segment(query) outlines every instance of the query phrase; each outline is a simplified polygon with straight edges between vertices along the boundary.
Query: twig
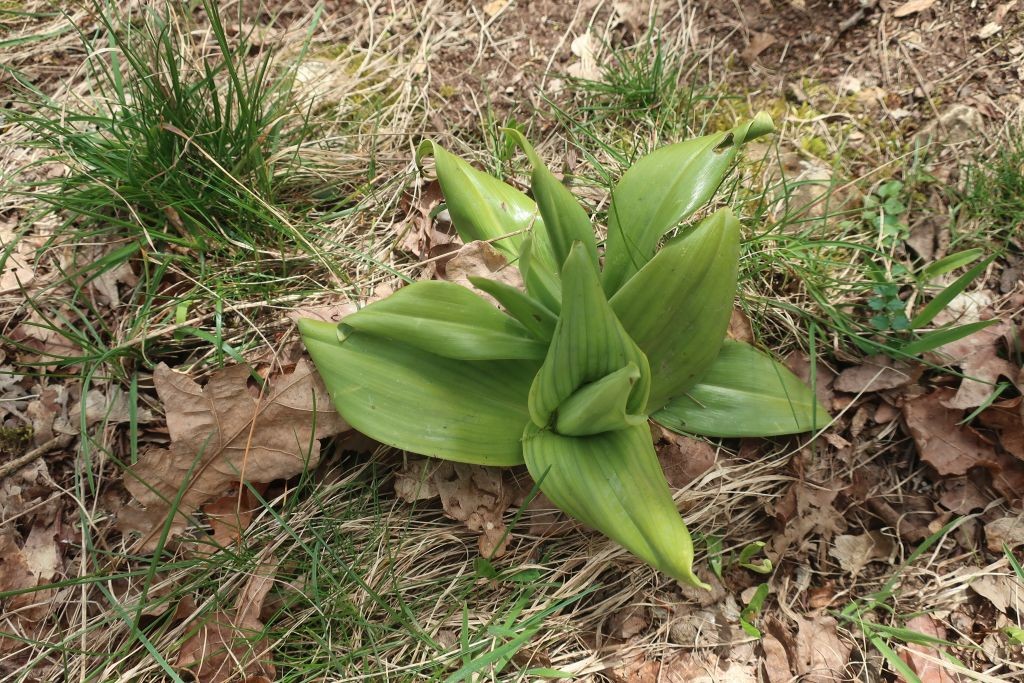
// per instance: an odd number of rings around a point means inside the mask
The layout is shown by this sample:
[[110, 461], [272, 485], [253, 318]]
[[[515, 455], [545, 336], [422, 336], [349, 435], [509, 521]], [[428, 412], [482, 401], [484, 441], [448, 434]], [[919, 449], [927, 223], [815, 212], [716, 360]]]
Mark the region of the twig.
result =
[[6, 463], [0, 465], [0, 480], [14, 473], [49, 452], [67, 446], [72, 440], [72, 435], [59, 435], [45, 442], [38, 447]]

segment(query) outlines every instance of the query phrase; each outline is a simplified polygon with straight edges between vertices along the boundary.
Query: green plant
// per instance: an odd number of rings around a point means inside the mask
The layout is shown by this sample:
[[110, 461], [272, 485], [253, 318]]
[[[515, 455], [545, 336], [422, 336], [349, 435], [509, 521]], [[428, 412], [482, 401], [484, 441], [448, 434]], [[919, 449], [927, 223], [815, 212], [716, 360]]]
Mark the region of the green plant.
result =
[[740, 225], [728, 209], [719, 210], [659, 248], [662, 237], [710, 200], [744, 142], [774, 129], [769, 116], [761, 115], [730, 130], [659, 149], [635, 164], [612, 191], [603, 269], [589, 216], [516, 130], [507, 131], [531, 161], [533, 201], [507, 184], [477, 170], [430, 141], [421, 146], [420, 155], [432, 154], [452, 219], [463, 240], [488, 240], [518, 264], [527, 291], [477, 277], [472, 285], [498, 299], [506, 313], [454, 282], [418, 282], [345, 318], [340, 325], [302, 319], [299, 329], [340, 413], [355, 428], [380, 441], [405, 450], [461, 462], [505, 466], [525, 464], [543, 492], [564, 511], [615, 540], [652, 566], [683, 582], [703, 586], [692, 570], [693, 545], [661, 470], [650, 437], [648, 417], [673, 430], [716, 436], [778, 435], [821, 428], [829, 418], [806, 385], [768, 356], [743, 342], [724, 341], [736, 288]]
[[870, 194], [865, 197], [861, 218], [878, 232], [880, 244], [890, 247], [906, 239], [909, 235], [909, 228], [904, 219], [907, 208], [900, 198], [904, 190], [903, 182], [896, 180], [890, 180], [880, 185]]

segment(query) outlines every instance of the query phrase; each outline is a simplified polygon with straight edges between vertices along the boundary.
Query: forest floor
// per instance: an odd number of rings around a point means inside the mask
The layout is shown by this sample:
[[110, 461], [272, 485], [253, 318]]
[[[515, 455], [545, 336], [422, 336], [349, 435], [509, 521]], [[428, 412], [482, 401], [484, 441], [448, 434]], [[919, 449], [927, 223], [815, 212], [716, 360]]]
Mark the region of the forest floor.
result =
[[[41, 0], [0, 0], [0, 635], [0, 679], [14, 681], [578, 680], [583, 681], [1000, 681], [1024, 679], [1024, 404], [1024, 2], [978, 0], [488, 1], [100, 2], [69, 5]], [[778, 131], [751, 144], [718, 195], [743, 221], [741, 284], [729, 333], [775, 355], [813, 385], [835, 420], [823, 433], [789, 438], [699, 439], [655, 431], [659, 456], [696, 543], [698, 572], [713, 590], [685, 588], [533, 497], [527, 471], [446, 464], [394, 451], [348, 429], [330, 410], [294, 327], [301, 316], [335, 320], [411, 281], [494, 270], [485, 253], [462, 249], [442, 211], [437, 183], [414, 162], [418, 143], [427, 138], [523, 188], [527, 167], [498, 129], [519, 127], [598, 219], [612, 183], [644, 151], [725, 128], [760, 111], [771, 113]]]

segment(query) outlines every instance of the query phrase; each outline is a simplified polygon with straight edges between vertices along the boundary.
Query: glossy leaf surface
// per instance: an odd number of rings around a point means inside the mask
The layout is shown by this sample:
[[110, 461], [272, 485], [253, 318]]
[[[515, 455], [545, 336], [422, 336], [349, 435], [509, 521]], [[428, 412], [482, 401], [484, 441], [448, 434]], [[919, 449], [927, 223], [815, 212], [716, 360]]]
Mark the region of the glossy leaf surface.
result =
[[823, 428], [830, 420], [827, 410], [819, 403], [810, 388], [780, 363], [746, 343], [726, 340], [719, 354], [701, 380], [684, 394], [675, 398], [651, 418], [660, 424], [677, 432], [722, 437], [769, 436], [805, 432]]
[[767, 114], [758, 114], [754, 119], [728, 131], [701, 137], [658, 149], [639, 160], [627, 171], [613, 191], [608, 214], [608, 230], [602, 283], [609, 297], [651, 259], [661, 238], [670, 230], [709, 201], [733, 163], [742, 144], [755, 137], [771, 132], [773, 125]]
[[344, 318], [342, 324], [364, 333], [396, 340], [413, 347], [449, 358], [469, 360], [527, 359], [543, 359], [548, 346], [514, 318], [504, 313], [468, 289], [455, 283], [440, 281], [423, 281], [401, 288], [390, 296], [374, 303]]
[[644, 415], [650, 384], [650, 373], [647, 359], [622, 327], [604, 296], [596, 271], [583, 246], [577, 243], [572, 249], [563, 269], [563, 303], [558, 323], [546, 358], [530, 390], [530, 413], [535, 424], [545, 428], [559, 405], [584, 385], [598, 380], [633, 363], [640, 371], [641, 375], [632, 389], [627, 404], [627, 413]]
[[410, 346], [355, 331], [341, 341], [335, 324], [301, 319], [298, 329], [339, 413], [358, 431], [383, 443], [415, 453], [474, 464], [509, 466], [522, 463], [521, 437], [524, 425], [530, 420], [526, 404], [530, 383], [539, 366], [535, 361], [514, 360], [496, 361], [461, 361], [438, 356]]
[[657, 411], [671, 399], [693, 386], [718, 353], [728, 327], [736, 287], [739, 252], [739, 223], [728, 209], [724, 209], [703, 220], [696, 229], [666, 246], [618, 291], [611, 300], [612, 308], [630, 336], [644, 352], [650, 364], [652, 380], [648, 411]]
[[586, 437], [566, 437], [530, 424], [524, 435], [524, 457], [531, 475], [545, 494], [558, 506], [572, 516], [609, 537], [649, 564], [675, 579], [691, 585], [706, 587], [692, 572], [693, 548], [689, 533], [675, 505], [653, 446], [649, 427], [645, 423], [634, 427]]

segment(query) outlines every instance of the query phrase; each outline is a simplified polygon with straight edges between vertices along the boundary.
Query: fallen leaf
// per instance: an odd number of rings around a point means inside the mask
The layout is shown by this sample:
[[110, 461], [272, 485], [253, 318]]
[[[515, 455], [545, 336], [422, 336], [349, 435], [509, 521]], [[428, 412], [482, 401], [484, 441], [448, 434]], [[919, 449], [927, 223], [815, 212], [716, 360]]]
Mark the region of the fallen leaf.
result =
[[1010, 400], [994, 403], [980, 414], [978, 420], [981, 425], [995, 431], [1003, 448], [1017, 458], [1024, 462], [1024, 405], [1020, 396]]
[[985, 523], [984, 528], [987, 548], [993, 552], [1002, 553], [1004, 546], [1013, 549], [1024, 544], [1024, 517], [1018, 516], [1007, 516]]
[[796, 615], [797, 629], [795, 640], [795, 653], [794, 672], [802, 683], [830, 683], [848, 680], [845, 672], [850, 652], [852, 648], [841, 640], [837, 633], [837, 623], [834, 618], [826, 616], [812, 616], [808, 618]]
[[939, 388], [931, 393], [907, 402], [903, 408], [904, 421], [916, 445], [922, 460], [933, 467], [939, 475], [963, 476], [976, 467], [984, 468], [991, 475], [993, 487], [1012, 502], [1024, 494], [1024, 464], [1008, 454], [998, 452], [972, 429], [958, 424], [962, 417], [962, 411], [950, 409], [945, 405], [954, 394], [953, 389]]
[[876, 355], [866, 358], [861, 365], [845, 369], [836, 378], [833, 387], [839, 391], [856, 394], [902, 387], [917, 381], [924, 370], [920, 365], [897, 361], [887, 356]]
[[614, 612], [608, 622], [608, 634], [620, 640], [628, 640], [643, 632], [651, 624], [651, 616], [648, 609], [642, 605], [631, 605]]
[[[487, 242], [481, 241], [473, 241], [460, 248], [444, 266], [444, 279], [448, 280], [472, 289], [473, 287], [469, 280], [470, 276], [492, 279], [520, 289], [525, 288], [518, 269], [509, 265], [504, 255]], [[474, 289], [479, 295], [483, 293]]]
[[[226, 548], [236, 543], [250, 524], [255, 512], [262, 507], [252, 490], [247, 486], [242, 488], [236, 493], [221, 497], [203, 506], [202, 510], [211, 529], [210, 538], [219, 548]], [[253, 488], [262, 495], [266, 489], [266, 484], [254, 484]]]
[[748, 46], [742, 52], [740, 56], [743, 61], [749, 64], [753, 62], [762, 53], [778, 41], [772, 34], [765, 32], [752, 32]]
[[967, 476], [947, 479], [939, 484], [940, 493], [939, 503], [947, 509], [958, 514], [970, 514], [975, 511], [983, 509], [991, 500], [991, 496], [985, 494], [974, 480]]
[[1002, 25], [995, 22], [987, 22], [976, 34], [977, 37], [982, 40], [989, 38], [998, 33], [1002, 30]]
[[483, 10], [489, 17], [493, 17], [498, 14], [510, 4], [510, 0], [492, 0], [483, 6]]
[[480, 554], [485, 557], [502, 557], [511, 538], [502, 517], [512, 501], [514, 488], [505, 481], [503, 468], [481, 466], [422, 458], [411, 458], [397, 476], [395, 485], [396, 495], [409, 502], [439, 497], [446, 514], [456, 520], [464, 522], [470, 530], [480, 532], [479, 547]]
[[935, 354], [943, 364], [959, 366], [965, 376], [955, 396], [944, 403], [947, 407], [961, 409], [974, 408], [980, 405], [990, 397], [1000, 377], [1006, 377], [1015, 383], [1021, 370], [1017, 365], [1000, 357], [999, 352], [1016, 331], [1012, 323], [1003, 322], [980, 330], [964, 338], [940, 347]]
[[909, 0], [902, 5], [894, 10], [893, 16], [897, 18], [901, 18], [915, 14], [928, 9], [934, 5], [937, 0]]
[[802, 480], [793, 483], [782, 498], [775, 504], [774, 515], [783, 530], [772, 538], [772, 550], [775, 558], [782, 558], [790, 546], [800, 543], [811, 534], [816, 534], [827, 540], [846, 528], [845, 518], [834, 508], [833, 503], [842, 487], [839, 482], [827, 482], [819, 486]]
[[828, 366], [821, 362], [816, 362], [812, 365], [810, 357], [802, 351], [794, 350], [784, 359], [784, 365], [789, 369], [806, 384], [811, 385], [812, 373], [814, 377], [814, 387], [817, 398], [827, 407], [832, 406], [835, 397], [834, 390], [834, 384], [837, 376]]
[[[960, 679], [951, 675], [945, 666], [933, 660], [942, 658], [941, 652], [933, 646], [911, 643], [905, 646], [899, 655], [916, 674], [921, 683], [952, 683]], [[906, 624], [906, 628], [931, 637], [945, 640], [946, 636], [946, 629], [929, 615], [919, 615], [909, 620]]]
[[989, 601], [1000, 612], [1005, 614], [1010, 610], [1018, 614], [1024, 613], [1024, 587], [1018, 578], [1005, 574], [986, 574], [972, 579], [969, 585], [972, 590]]
[[700, 477], [714, 466], [718, 458], [718, 450], [706, 441], [675, 433], [663, 428], [659, 428], [661, 437], [656, 444], [658, 458], [670, 487], [674, 489], [684, 488]]
[[111, 254], [120, 245], [112, 244], [93, 245], [75, 249], [73, 260], [76, 272], [81, 274], [77, 279], [79, 284], [90, 296], [94, 304], [112, 308], [121, 304], [119, 286], [132, 287], [138, 284], [138, 278], [133, 271], [127, 259], [121, 259], [112, 265], [108, 264], [98, 271], [94, 264], [103, 263], [103, 259]]
[[761, 646], [763, 653], [761, 664], [764, 675], [769, 683], [790, 683], [794, 678], [790, 667], [786, 648], [778, 638], [771, 633], [765, 633], [761, 641]]
[[240, 481], [265, 483], [294, 476], [308, 468], [315, 467], [319, 459], [319, 439], [348, 429], [331, 405], [326, 389], [307, 361], [300, 361], [293, 371], [273, 378], [265, 396], [249, 388], [249, 369], [245, 366], [233, 366], [214, 373], [204, 388], [185, 375], [160, 364], [153, 373], [157, 392], [167, 409], [167, 424], [171, 440], [170, 448], [146, 451], [125, 473], [124, 484], [137, 502], [133, 513], [124, 508], [118, 518], [123, 530], [142, 533], [138, 546], [149, 551], [155, 548], [174, 501], [178, 498], [171, 529], [172, 536], [180, 534], [188, 524], [188, 517], [202, 505], [238, 487]]
[[547, 538], [564, 535], [572, 531], [582, 528], [579, 522], [565, 514], [549, 499], [543, 493], [539, 493], [527, 505], [525, 509], [524, 518], [528, 523], [528, 533], [532, 536]]
[[200, 626], [198, 632], [183, 643], [175, 661], [175, 669], [189, 669], [199, 683], [226, 683], [233, 680], [241, 673], [247, 682], [260, 677], [273, 681], [276, 671], [271, 659], [269, 640], [259, 637], [264, 628], [259, 615], [273, 582], [278, 565], [264, 563], [258, 566], [238, 595], [234, 609], [219, 612]]
[[604, 672], [613, 683], [753, 683], [758, 679], [753, 665], [742, 664], [730, 659], [722, 661], [712, 654], [698, 653], [680, 653], [660, 659], [648, 659], [643, 653], [644, 648], [640, 646], [617, 666]]
[[34, 250], [27, 241], [16, 236], [15, 231], [18, 223], [17, 219], [12, 217], [5, 220], [0, 220], [0, 253], [6, 256], [0, 269], [0, 295], [13, 293], [22, 291], [31, 285], [35, 279], [35, 272], [32, 266], [32, 254]]
[[742, 309], [735, 307], [732, 310], [727, 332], [728, 337], [733, 340], [745, 342], [750, 344], [754, 344], [754, 336], [751, 322]]
[[458, 240], [457, 235], [438, 229], [439, 217], [433, 215], [437, 207], [444, 199], [439, 182], [435, 179], [425, 183], [417, 194], [410, 200], [406, 210], [411, 215], [407, 231], [401, 238], [399, 249], [414, 254], [422, 259], [428, 257], [433, 249], [449, 245]]
[[568, 67], [568, 74], [573, 77], [586, 80], [599, 80], [601, 72], [597, 65], [596, 52], [596, 42], [589, 32], [576, 37], [571, 43], [570, 48], [573, 55], [579, 56], [579, 61]]
[[[27, 318], [12, 331], [9, 336], [12, 341], [18, 342], [38, 355], [47, 367], [52, 367], [56, 362], [79, 357], [82, 352], [68, 337], [74, 335], [66, 327], [57, 316], [44, 317], [39, 311], [34, 309]], [[76, 372], [79, 368], [75, 365], [67, 365], [64, 369], [69, 372]]]
[[359, 308], [353, 302], [349, 301], [342, 302], [309, 307], [292, 309], [285, 315], [290, 321], [295, 322], [301, 319], [311, 319], [325, 322], [338, 323], [347, 316], [355, 312]]
[[839, 535], [834, 538], [832, 546], [829, 550], [829, 554], [839, 562], [841, 568], [854, 579], [866, 565], [873, 561], [888, 561], [896, 550], [896, 544], [891, 537], [879, 531], [871, 531], [862, 534], [854, 535]]
[[[130, 422], [132, 418], [132, 411], [129, 406], [127, 394], [117, 386], [112, 386], [105, 391], [98, 388], [90, 389], [85, 398], [84, 403], [81, 399], [72, 406], [69, 412], [73, 416], [81, 416], [83, 409], [86, 424], [91, 426], [101, 422], [108, 424], [117, 424]], [[154, 418], [150, 410], [136, 407], [134, 411], [136, 423], [143, 424], [152, 422]]]

